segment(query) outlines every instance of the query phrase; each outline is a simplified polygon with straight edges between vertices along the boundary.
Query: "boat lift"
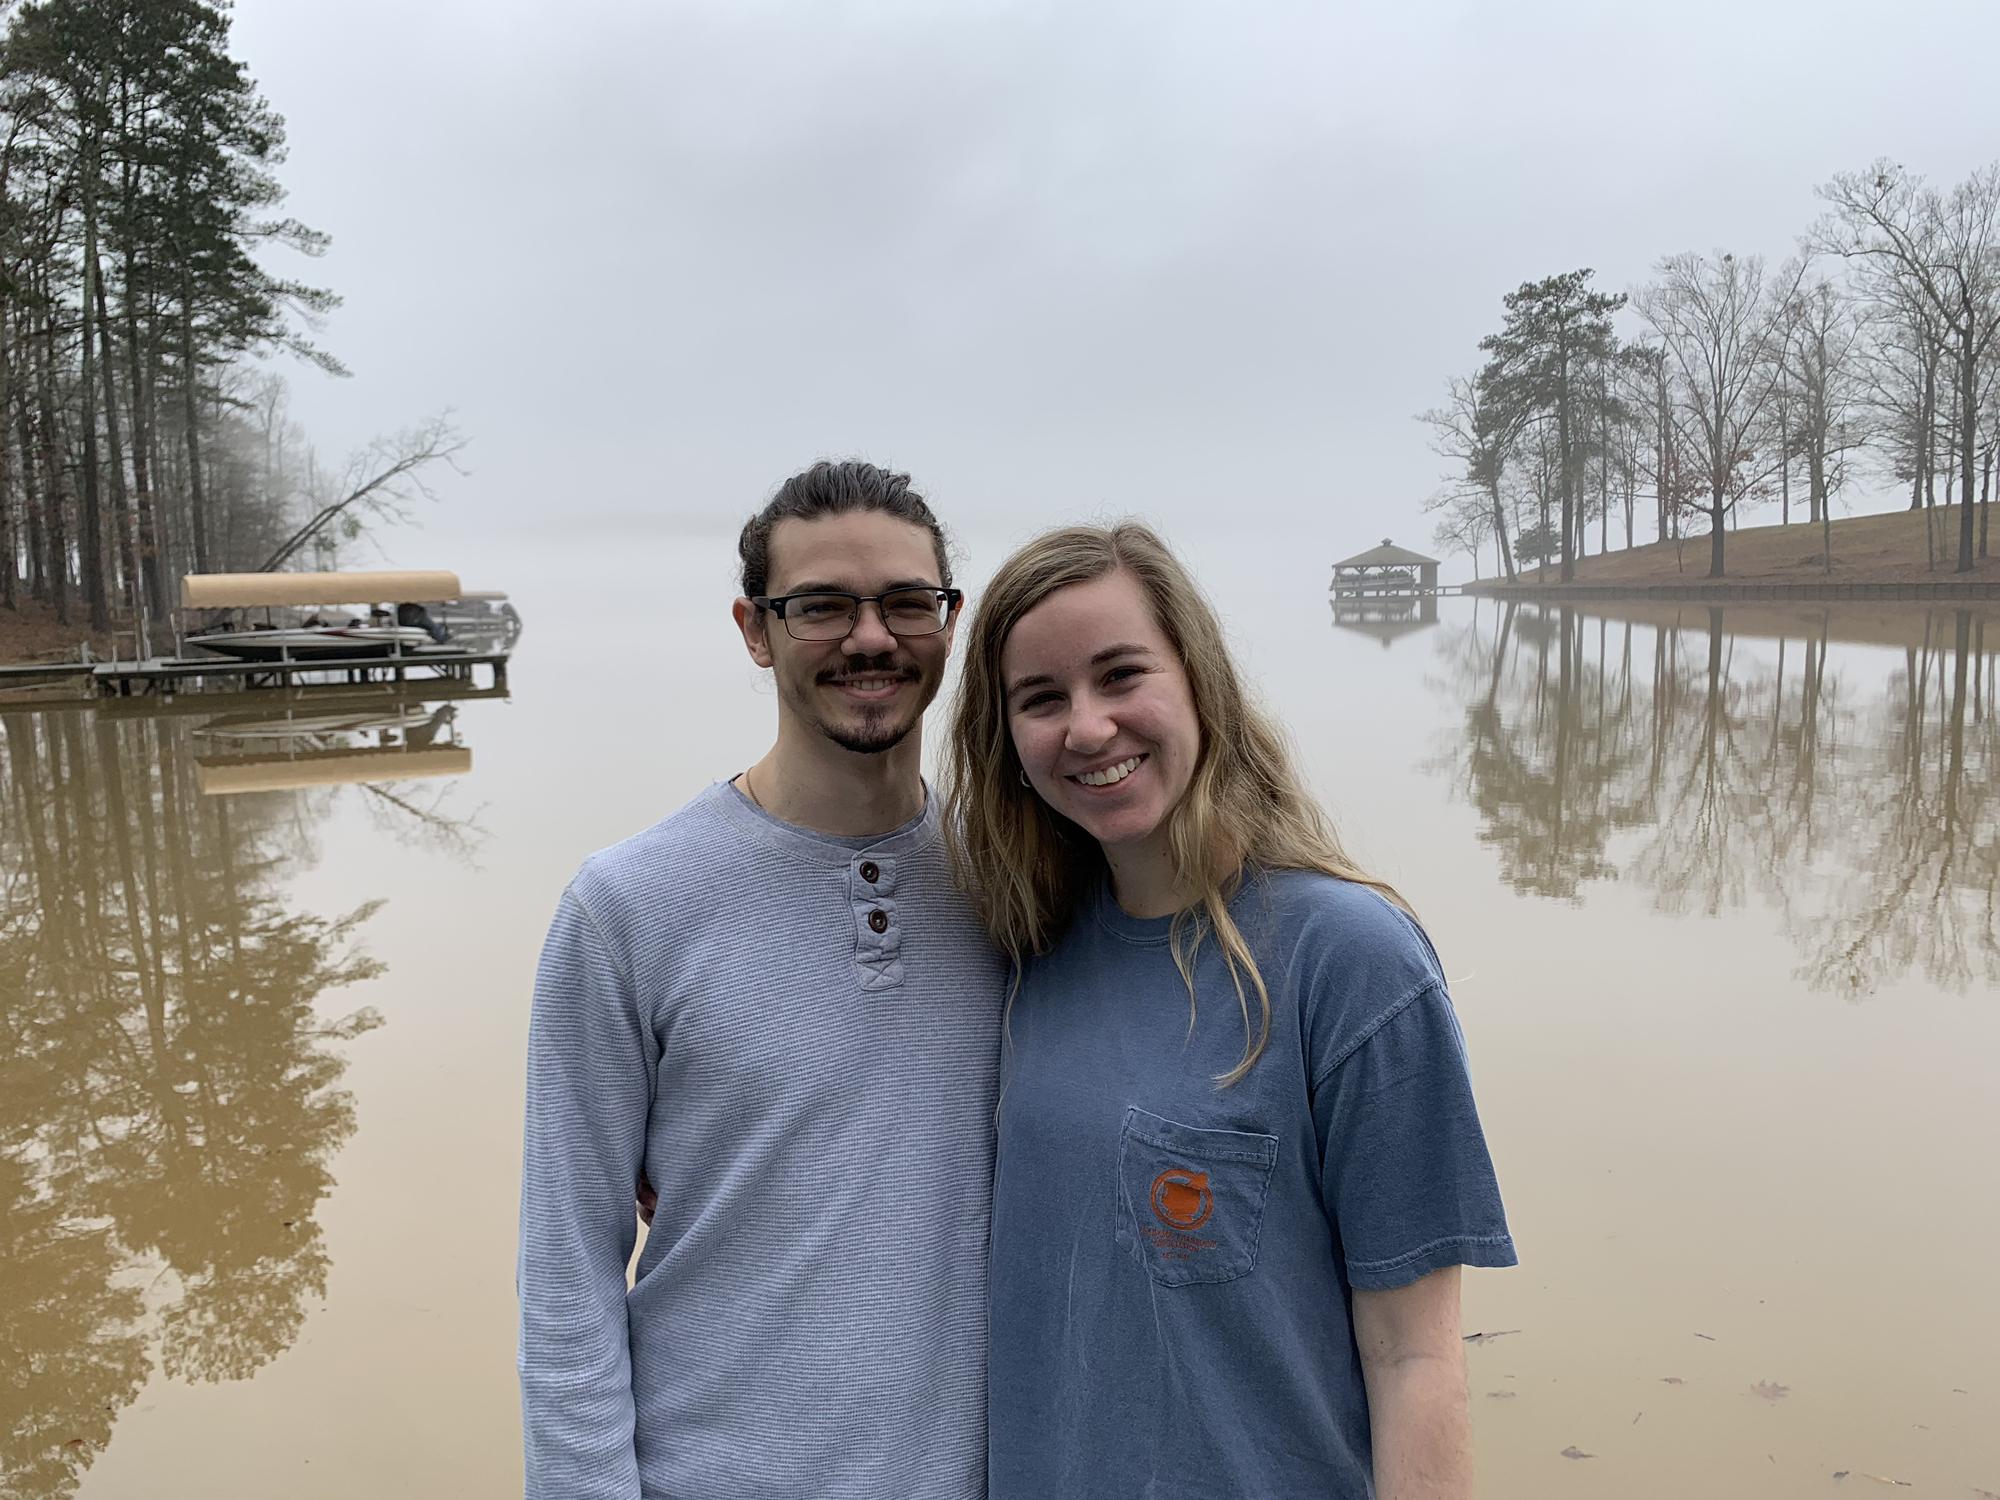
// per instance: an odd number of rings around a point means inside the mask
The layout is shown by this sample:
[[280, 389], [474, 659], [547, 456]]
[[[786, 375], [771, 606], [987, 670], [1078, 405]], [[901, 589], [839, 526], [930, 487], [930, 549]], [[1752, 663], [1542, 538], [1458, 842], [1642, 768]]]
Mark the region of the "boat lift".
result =
[[[182, 578], [181, 605], [175, 615], [173, 656], [89, 664], [87, 671], [98, 692], [120, 696], [151, 692], [175, 693], [184, 682], [218, 681], [256, 688], [319, 679], [324, 674], [352, 683], [453, 678], [471, 682], [475, 667], [488, 666], [495, 689], [504, 689], [511, 636], [482, 650], [403, 639], [415, 631], [380, 631], [388, 639], [368, 640], [357, 634], [352, 652], [341, 649], [346, 627], [276, 627], [271, 610], [335, 606], [455, 603], [468, 598], [455, 572], [439, 570], [318, 573], [193, 574]], [[241, 632], [245, 648], [259, 646], [254, 637], [269, 629], [272, 641], [251, 660], [227, 655], [189, 654], [188, 617], [242, 614], [262, 610], [263, 624]], [[484, 601], [505, 597], [488, 593], [475, 596]]]

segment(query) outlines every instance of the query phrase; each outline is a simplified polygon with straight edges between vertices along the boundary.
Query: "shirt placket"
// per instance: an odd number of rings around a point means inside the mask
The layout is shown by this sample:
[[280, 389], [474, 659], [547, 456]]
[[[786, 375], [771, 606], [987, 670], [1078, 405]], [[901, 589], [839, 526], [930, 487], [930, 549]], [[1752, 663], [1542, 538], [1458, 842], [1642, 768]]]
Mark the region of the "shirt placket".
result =
[[863, 990], [877, 990], [900, 986], [903, 980], [900, 927], [896, 898], [896, 860], [864, 853], [849, 861], [848, 884], [855, 926], [857, 972]]

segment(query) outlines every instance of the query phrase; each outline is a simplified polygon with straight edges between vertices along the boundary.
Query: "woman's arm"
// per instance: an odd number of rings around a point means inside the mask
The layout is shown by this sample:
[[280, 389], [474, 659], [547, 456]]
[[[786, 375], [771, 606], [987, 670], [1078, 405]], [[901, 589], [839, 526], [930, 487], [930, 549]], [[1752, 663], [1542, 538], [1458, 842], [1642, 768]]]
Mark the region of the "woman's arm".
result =
[[1352, 1293], [1353, 1320], [1370, 1412], [1377, 1500], [1471, 1500], [1473, 1489], [1466, 1383], [1460, 1312], [1460, 1267], [1453, 1265], [1431, 1272], [1411, 1284], [1388, 1290], [1357, 1289]]

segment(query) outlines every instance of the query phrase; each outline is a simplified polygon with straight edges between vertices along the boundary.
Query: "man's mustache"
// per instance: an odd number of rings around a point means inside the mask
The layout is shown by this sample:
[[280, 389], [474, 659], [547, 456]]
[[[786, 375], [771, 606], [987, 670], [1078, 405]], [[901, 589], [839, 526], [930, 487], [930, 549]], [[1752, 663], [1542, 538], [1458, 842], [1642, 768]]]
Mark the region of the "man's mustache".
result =
[[819, 674], [816, 680], [822, 683], [836, 683], [851, 677], [860, 677], [892, 675], [908, 680], [916, 680], [921, 674], [913, 665], [897, 665], [891, 657], [871, 660], [852, 659], [841, 667], [829, 669]]

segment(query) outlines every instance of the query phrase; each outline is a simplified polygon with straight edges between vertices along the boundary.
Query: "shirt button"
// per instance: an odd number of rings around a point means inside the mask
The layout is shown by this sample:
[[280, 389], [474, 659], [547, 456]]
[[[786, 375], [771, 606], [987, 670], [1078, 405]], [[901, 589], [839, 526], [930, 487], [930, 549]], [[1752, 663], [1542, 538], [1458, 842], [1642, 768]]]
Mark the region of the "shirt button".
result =
[[859, 875], [865, 882], [874, 883], [878, 880], [880, 873], [879, 866], [873, 862], [864, 862], [859, 867]]
[[867, 921], [868, 925], [872, 931], [878, 934], [883, 933], [889, 925], [889, 919], [887, 913], [880, 909], [874, 909], [868, 914]]

